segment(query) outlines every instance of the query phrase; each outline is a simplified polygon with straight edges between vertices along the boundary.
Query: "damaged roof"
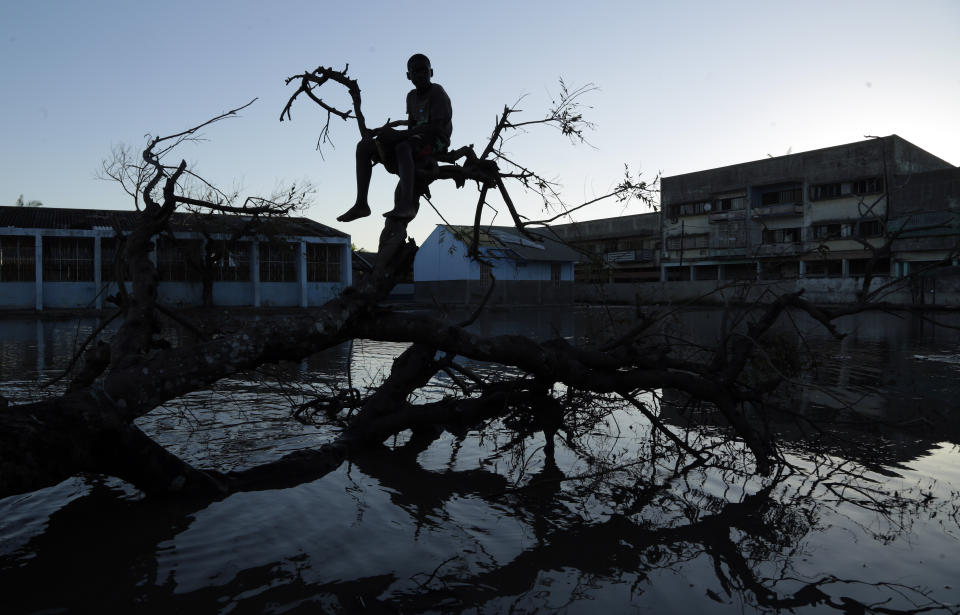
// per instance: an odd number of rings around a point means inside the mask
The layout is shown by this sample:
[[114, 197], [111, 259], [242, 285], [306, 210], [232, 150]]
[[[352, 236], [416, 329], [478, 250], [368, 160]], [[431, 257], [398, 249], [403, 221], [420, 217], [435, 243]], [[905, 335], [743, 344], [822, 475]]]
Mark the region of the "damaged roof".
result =
[[[479, 249], [488, 257], [504, 257], [522, 261], [571, 262], [579, 261], [579, 252], [559, 241], [544, 229], [526, 229], [535, 239], [524, 236], [513, 226], [486, 226], [479, 229]], [[473, 227], [461, 225], [445, 225], [444, 228], [460, 241], [469, 245], [473, 235]]]

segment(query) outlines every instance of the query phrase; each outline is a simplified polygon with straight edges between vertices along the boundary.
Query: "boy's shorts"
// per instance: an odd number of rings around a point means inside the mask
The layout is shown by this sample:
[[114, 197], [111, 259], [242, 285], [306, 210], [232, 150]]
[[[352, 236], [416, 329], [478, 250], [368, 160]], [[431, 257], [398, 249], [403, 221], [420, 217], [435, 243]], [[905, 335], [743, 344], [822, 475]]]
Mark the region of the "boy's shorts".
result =
[[[393, 174], [398, 174], [398, 168], [394, 148], [386, 145], [376, 138], [375, 143], [379, 160], [384, 166], [387, 171]], [[430, 157], [435, 153], [432, 144], [424, 142], [422, 135], [415, 135], [409, 138], [413, 151], [414, 162]]]

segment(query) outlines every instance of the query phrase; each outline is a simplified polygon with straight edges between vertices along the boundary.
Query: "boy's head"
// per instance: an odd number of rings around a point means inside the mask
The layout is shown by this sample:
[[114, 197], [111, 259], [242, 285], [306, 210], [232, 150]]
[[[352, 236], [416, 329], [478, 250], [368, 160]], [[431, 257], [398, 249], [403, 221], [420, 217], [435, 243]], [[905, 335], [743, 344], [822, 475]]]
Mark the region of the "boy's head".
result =
[[418, 53], [411, 56], [407, 63], [407, 77], [416, 87], [420, 88], [424, 87], [430, 83], [430, 79], [433, 75], [433, 71], [429, 59], [423, 54]]

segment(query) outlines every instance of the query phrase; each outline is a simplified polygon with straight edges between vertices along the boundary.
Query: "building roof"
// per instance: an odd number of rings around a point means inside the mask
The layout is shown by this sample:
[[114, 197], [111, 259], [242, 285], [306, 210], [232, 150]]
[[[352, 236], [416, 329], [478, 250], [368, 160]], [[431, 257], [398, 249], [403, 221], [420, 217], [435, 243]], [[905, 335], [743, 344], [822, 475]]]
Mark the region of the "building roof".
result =
[[[522, 235], [514, 226], [487, 226], [480, 228], [479, 239], [479, 247], [486, 256], [508, 258], [525, 261], [572, 262], [580, 259], [577, 251], [552, 237], [543, 229], [526, 229], [530, 234], [536, 237], [536, 241]], [[448, 230], [463, 243], [469, 243], [472, 237], [473, 226], [447, 225], [442, 227]]]
[[592, 241], [630, 237], [656, 237], [660, 234], [659, 212], [649, 212], [638, 214], [634, 214], [562, 224], [553, 224], [550, 228], [557, 237], [565, 241]]
[[[140, 212], [125, 210], [101, 210], [45, 207], [24, 207], [0, 206], [0, 228], [48, 229], [67, 230], [119, 229], [123, 231], [131, 231], [138, 225]], [[214, 226], [217, 232], [229, 233], [238, 229], [249, 220], [249, 216], [220, 214], [200, 215], [187, 212], [175, 212], [171, 219], [170, 230], [184, 232], [195, 231], [200, 224], [209, 229]], [[282, 235], [297, 236], [350, 237], [346, 234], [304, 217], [260, 218], [264, 224], [269, 223], [272, 232]]]
[[664, 177], [661, 181], [661, 204], [666, 205], [687, 201], [708, 198], [715, 194], [751, 186], [800, 181], [827, 182], [890, 174], [900, 175], [955, 168], [949, 163], [896, 135], [888, 136], [823, 148]]

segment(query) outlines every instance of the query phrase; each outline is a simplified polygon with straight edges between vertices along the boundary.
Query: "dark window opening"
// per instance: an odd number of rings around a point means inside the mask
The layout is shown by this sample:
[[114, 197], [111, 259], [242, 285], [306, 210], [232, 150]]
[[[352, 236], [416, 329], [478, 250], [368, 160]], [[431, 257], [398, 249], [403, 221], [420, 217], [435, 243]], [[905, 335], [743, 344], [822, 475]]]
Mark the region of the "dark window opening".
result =
[[250, 243], [244, 242], [238, 244], [215, 262], [213, 269], [213, 279], [216, 281], [239, 281], [246, 282], [250, 281]]
[[799, 243], [801, 240], [801, 227], [790, 227], [792, 228], [774, 229], [764, 229], [762, 233], [762, 243], [766, 244], [785, 243]]
[[833, 224], [821, 224], [812, 226], [812, 235], [813, 239], [821, 240], [830, 239], [836, 239], [849, 236], [850, 224], [831, 223]]
[[798, 188], [789, 188], [791, 189], [776, 190], [762, 193], [761, 198], [761, 206], [769, 206], [781, 204], [793, 204], [802, 202], [802, 189]]
[[35, 281], [36, 276], [35, 259], [35, 238], [31, 236], [0, 236], [0, 281], [12, 282], [17, 281]]
[[746, 198], [742, 196], [738, 197], [723, 198], [719, 199], [719, 211], [736, 211], [745, 209], [746, 203]]
[[816, 261], [808, 261], [806, 264], [806, 277], [840, 277], [842, 274], [842, 262], [839, 260], [825, 261], [827, 260], [820, 260]]
[[158, 240], [158, 273], [161, 281], [186, 281], [195, 282], [201, 279], [199, 272], [191, 263], [200, 263], [202, 243], [198, 240], [180, 240], [163, 237]]
[[341, 257], [342, 247], [337, 244], [327, 245], [329, 244], [307, 243], [306, 248], [307, 282], [341, 282]]
[[[865, 275], [867, 266], [871, 259], [852, 259], [848, 261], [848, 272], [850, 277], [861, 277]], [[890, 264], [889, 259], [877, 259], [873, 262], [872, 271], [872, 275], [885, 276], [890, 274]]]
[[485, 288], [489, 287], [492, 282], [492, 273], [491, 266], [486, 263], [481, 263], [480, 270], [480, 284], [481, 288]]
[[52, 282], [93, 281], [94, 277], [94, 239], [85, 237], [43, 237], [42, 243], [43, 257], [43, 280]]
[[833, 199], [852, 196], [881, 193], [884, 191], [884, 181], [883, 177], [873, 177], [852, 181], [835, 182], [813, 185], [810, 189], [810, 196], [811, 200], [820, 200]]
[[260, 265], [260, 282], [297, 282], [297, 258], [299, 244], [287, 243], [261, 243], [259, 247]]
[[879, 220], [867, 220], [859, 223], [858, 236], [863, 238], [883, 236], [884, 232], [884, 224]]

